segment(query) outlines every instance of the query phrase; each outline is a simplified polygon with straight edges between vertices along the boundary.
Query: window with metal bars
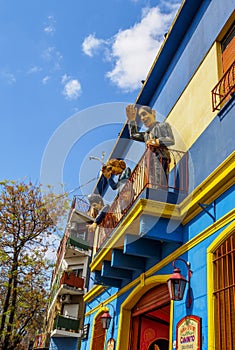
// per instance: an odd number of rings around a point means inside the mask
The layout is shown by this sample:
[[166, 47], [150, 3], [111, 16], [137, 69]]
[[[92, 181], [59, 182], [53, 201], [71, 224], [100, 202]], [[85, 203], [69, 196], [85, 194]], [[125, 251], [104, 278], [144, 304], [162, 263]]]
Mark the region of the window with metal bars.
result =
[[217, 350], [221, 349], [228, 350], [235, 350], [235, 279], [235, 232], [217, 248], [213, 255], [214, 284], [214, 307], [215, 329], [215, 349]]
[[212, 111], [218, 110], [230, 99], [235, 92], [235, 20], [221, 42], [222, 64], [222, 68], [223, 74], [220, 80], [212, 90]]

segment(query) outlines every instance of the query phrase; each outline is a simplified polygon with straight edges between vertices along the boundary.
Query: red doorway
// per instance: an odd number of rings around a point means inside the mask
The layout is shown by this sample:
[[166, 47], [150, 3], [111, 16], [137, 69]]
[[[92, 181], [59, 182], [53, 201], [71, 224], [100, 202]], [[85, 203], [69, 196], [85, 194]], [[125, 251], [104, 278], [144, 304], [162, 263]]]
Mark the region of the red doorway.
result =
[[170, 301], [168, 289], [166, 284], [162, 284], [153, 288], [143, 295], [131, 311], [131, 328], [129, 346], [129, 350], [168, 350], [169, 346], [169, 335], [170, 313]]
[[102, 327], [101, 318], [101, 317], [103, 313], [102, 311], [97, 317], [95, 321], [93, 337], [92, 338], [92, 344], [91, 349], [94, 350], [103, 350], [105, 341], [106, 333], [105, 329]]

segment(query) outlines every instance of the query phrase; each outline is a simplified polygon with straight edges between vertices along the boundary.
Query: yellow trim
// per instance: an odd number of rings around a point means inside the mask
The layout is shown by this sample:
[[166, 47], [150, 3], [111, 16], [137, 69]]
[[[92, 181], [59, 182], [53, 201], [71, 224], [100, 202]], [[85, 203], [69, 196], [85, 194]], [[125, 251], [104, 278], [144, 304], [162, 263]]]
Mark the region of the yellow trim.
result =
[[[101, 306], [104, 307], [109, 304], [114, 300], [117, 298], [117, 294], [113, 294], [113, 295], [104, 301], [103, 299], [102, 302], [92, 309], [88, 311], [85, 315], [85, 317], [86, 317], [92, 314], [98, 310]], [[108, 309], [108, 306], [105, 307]]]
[[[158, 263], [147, 271], [146, 271], [144, 275], [145, 277], [145, 281], [155, 273], [156, 273], [161, 269], [183, 254], [209, 237], [213, 234], [232, 222], [235, 221], [235, 208], [221, 218], [216, 222], [209, 226], [197, 235], [176, 250]], [[119, 297], [126, 292], [137, 285], [137, 284], [141, 283], [141, 278], [143, 281], [143, 277], [140, 276], [128, 284], [120, 290], [105, 301], [103, 301], [103, 306], [109, 303], [113, 300]], [[87, 316], [95, 312], [100, 306], [98, 306], [88, 312], [84, 315]], [[157, 276], [152, 276], [155, 277]]]
[[207, 296], [208, 304], [208, 350], [210, 350], [215, 349], [214, 340], [214, 305], [213, 286], [213, 255], [212, 253], [208, 253], [207, 260], [207, 288], [208, 298]]
[[[131, 310], [140, 298], [143, 295], [149, 290], [157, 285], [157, 284], [166, 283], [170, 275], [159, 275], [157, 276], [152, 276], [144, 280], [144, 285], [141, 283], [138, 284], [134, 290], [130, 293], [121, 306], [119, 323], [118, 328], [117, 342], [116, 346], [116, 350], [128, 350], [129, 336], [130, 325], [131, 317]], [[172, 308], [172, 303], [171, 306]]]
[[88, 302], [105, 290], [104, 286], [96, 285], [91, 289], [83, 296], [84, 302]]
[[226, 159], [205, 179], [180, 205], [180, 209], [181, 217], [185, 217], [182, 224], [185, 224], [194, 218], [201, 210], [198, 204], [199, 202], [206, 203], [210, 203], [217, 198], [233, 185], [235, 181], [235, 170], [234, 166], [235, 160], [235, 151]]
[[140, 203], [142, 207], [142, 211], [144, 211], [144, 214], [147, 214], [159, 217], [170, 218], [172, 218], [180, 220], [181, 216], [180, 209], [179, 205], [171, 204], [164, 202], [160, 202], [152, 200], [146, 199], [140, 199]]
[[157, 264], [150, 269], [145, 273], [147, 277], [148, 276], [151, 275], [170, 263], [178, 257], [185, 253], [206, 239], [232, 221], [235, 220], [235, 209], [234, 209], [228, 213], [216, 222], [211, 225], [180, 247]]
[[[86, 313], [85, 312], [85, 317], [87, 317], [98, 311], [102, 306], [103, 308], [104, 303], [102, 301], [102, 303], [98, 305], [94, 308]], [[106, 301], [105, 303], [107, 303]]]
[[234, 184], [235, 174], [235, 170], [234, 166], [235, 160], [235, 150], [231, 155], [218, 166], [190, 195], [179, 205], [174, 205], [167, 203], [163, 203], [151, 200], [140, 199], [132, 209], [121, 225], [115, 231], [106, 244], [96, 256], [90, 265], [91, 271], [101, 269], [102, 261], [107, 259], [108, 253], [109, 255], [115, 245], [121, 238], [133, 220], [137, 218], [139, 214], [146, 211], [153, 215], [181, 220], [183, 225], [187, 223], [202, 211], [198, 203], [208, 204], [217, 198]]
[[215, 349], [214, 316], [214, 297], [213, 293], [214, 289], [214, 283], [213, 258], [213, 254], [216, 249], [234, 232], [235, 228], [235, 221], [233, 221], [213, 242], [208, 248], [207, 251], [207, 286], [208, 286], [207, 290], [208, 296], [207, 294], [208, 300], [208, 350], [213, 350]]
[[[195, 237], [179, 248], [174, 252], [150, 269], [144, 274], [140, 275], [137, 279], [128, 284], [117, 293], [112, 296], [93, 309], [86, 313], [86, 317], [92, 314], [112, 301], [116, 299], [136, 285], [135, 289], [132, 291], [121, 306], [120, 317], [118, 331], [118, 341], [122, 338], [122, 343], [118, 344], [117, 350], [124, 350], [128, 349], [128, 339], [127, 335], [130, 323], [130, 309], [133, 307], [137, 300], [142, 295], [154, 285], [166, 282], [170, 275], [152, 275], [171, 262], [204, 240], [230, 223], [230, 224], [208, 248], [207, 253], [208, 254], [207, 265], [208, 305], [208, 350], [214, 350], [213, 343], [214, 336], [213, 307], [213, 275], [212, 260], [213, 252], [231, 233], [235, 228], [235, 208], [218, 221], [207, 228]], [[171, 318], [169, 340], [170, 347], [173, 341], [172, 337], [173, 321], [173, 301], [171, 304]]]
[[172, 349], [173, 339], [173, 327], [174, 311], [174, 302], [172, 299], [171, 301], [170, 314], [170, 318], [169, 333], [169, 349]]
[[90, 267], [91, 271], [94, 271], [97, 267], [97, 265], [101, 264], [104, 259], [104, 257], [112, 248], [109, 246], [115, 246], [115, 245], [122, 236], [124, 232], [125, 232], [127, 228], [139, 214], [142, 210], [142, 204], [138, 202], [134, 208], [135, 210], [134, 214], [132, 210], [117, 229], [114, 236], [114, 233], [103, 248], [102, 246], [102, 250], [97, 254], [95, 259], [91, 262]]

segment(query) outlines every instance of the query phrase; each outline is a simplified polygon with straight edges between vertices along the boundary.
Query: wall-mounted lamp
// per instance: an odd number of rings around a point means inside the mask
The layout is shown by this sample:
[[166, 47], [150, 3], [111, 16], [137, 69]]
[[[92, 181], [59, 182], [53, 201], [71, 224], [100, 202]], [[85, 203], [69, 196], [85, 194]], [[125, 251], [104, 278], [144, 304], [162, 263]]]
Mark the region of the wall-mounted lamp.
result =
[[107, 330], [109, 328], [112, 318], [108, 312], [104, 312], [101, 317], [101, 321], [103, 329]]
[[[191, 267], [190, 263], [181, 258], [176, 258], [172, 263], [172, 265], [174, 269], [173, 273], [170, 277], [167, 282], [170, 296], [170, 299], [173, 300], [178, 301], [183, 299], [186, 285], [188, 282], [188, 287], [187, 302], [186, 306], [188, 309], [191, 305], [192, 301], [190, 293], [190, 281], [192, 274], [192, 272], [190, 268]], [[175, 266], [175, 262], [178, 260], [184, 262], [187, 268], [188, 272], [188, 279], [181, 275], [181, 270]]]
[[115, 310], [112, 304], [107, 304], [113, 308], [113, 317], [110, 315], [108, 311], [106, 311], [102, 314], [101, 319], [102, 327], [107, 330], [109, 328], [111, 321], [112, 320], [113, 320], [112, 327], [111, 336], [113, 339], [114, 331], [114, 321], [116, 314]]

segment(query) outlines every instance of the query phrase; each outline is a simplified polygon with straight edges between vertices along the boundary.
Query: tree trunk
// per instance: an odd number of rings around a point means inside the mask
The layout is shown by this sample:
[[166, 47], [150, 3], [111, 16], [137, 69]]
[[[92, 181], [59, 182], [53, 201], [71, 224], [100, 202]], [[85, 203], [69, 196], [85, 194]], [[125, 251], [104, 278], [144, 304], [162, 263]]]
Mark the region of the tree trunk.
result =
[[[9, 285], [7, 294], [4, 305], [3, 312], [2, 320], [1, 324], [0, 333], [1, 336], [4, 331], [5, 325], [6, 327], [7, 333], [3, 339], [3, 349], [8, 349], [9, 342], [13, 326], [15, 313], [16, 309], [17, 293], [17, 289], [18, 267], [18, 253], [15, 253], [9, 280]], [[6, 313], [10, 308], [10, 311], [9, 320], [6, 321]], [[11, 300], [11, 296], [12, 294], [12, 298]]]

